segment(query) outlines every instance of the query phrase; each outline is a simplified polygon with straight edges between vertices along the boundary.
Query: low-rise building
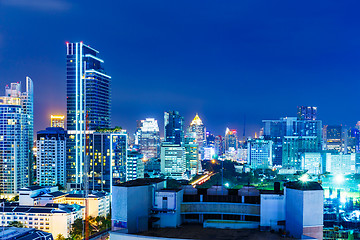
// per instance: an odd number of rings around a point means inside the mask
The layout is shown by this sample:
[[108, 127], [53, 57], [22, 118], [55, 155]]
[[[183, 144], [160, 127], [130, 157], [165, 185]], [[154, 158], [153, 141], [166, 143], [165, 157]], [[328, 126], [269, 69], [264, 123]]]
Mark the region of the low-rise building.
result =
[[61, 234], [65, 237], [69, 237], [70, 230], [72, 225], [76, 219], [83, 217], [84, 213], [84, 207], [74, 204], [75, 205], [61, 204], [49, 204], [45, 206], [21, 206], [17, 204], [5, 204], [0, 213], [0, 216], [2, 220], [0, 226], [8, 226], [8, 224], [14, 221], [20, 222], [27, 228], [33, 228], [41, 230], [50, 233], [54, 236]]

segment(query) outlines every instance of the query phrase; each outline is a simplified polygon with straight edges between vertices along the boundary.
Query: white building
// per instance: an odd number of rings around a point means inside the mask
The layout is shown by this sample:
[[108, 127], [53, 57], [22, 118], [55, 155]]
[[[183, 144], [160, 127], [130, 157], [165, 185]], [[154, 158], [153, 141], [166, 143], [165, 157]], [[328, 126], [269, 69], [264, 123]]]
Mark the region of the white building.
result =
[[160, 151], [160, 134], [158, 125], [157, 121], [153, 118], [147, 118], [144, 120], [138, 121], [137, 125], [138, 123], [137, 129], [135, 135], [135, 144], [140, 146], [140, 151], [144, 156], [146, 159], [155, 158], [159, 157]]
[[167, 177], [170, 177], [176, 179], [183, 179], [185, 178], [186, 166], [186, 162], [185, 149], [182, 145], [178, 144], [174, 144], [166, 142], [163, 142], [161, 146], [161, 174], [163, 174]]
[[143, 153], [142, 155], [139, 151], [133, 150], [128, 150], [126, 162], [126, 181], [134, 180], [138, 178], [144, 178], [144, 164]]
[[272, 167], [272, 147], [273, 143], [271, 140], [259, 139], [249, 139], [247, 145], [248, 150], [247, 148], [248, 158], [247, 156], [248, 163], [253, 169], [262, 168], [267, 168]]
[[214, 158], [215, 152], [215, 148], [213, 147], [204, 147], [204, 160], [210, 160]]
[[315, 239], [323, 239], [323, 211], [324, 193], [321, 185], [315, 182], [309, 182], [305, 183], [299, 182], [290, 182], [286, 184], [285, 193], [285, 206], [286, 226], [286, 230], [289, 234], [289, 236], [298, 239], [302, 239], [305, 237], [311, 237]]
[[302, 169], [303, 170], [307, 170], [309, 174], [321, 174], [322, 172], [322, 157], [320, 152], [312, 152], [314, 153], [308, 152], [304, 152], [306, 153], [302, 153], [300, 159], [301, 159]]
[[332, 174], [341, 174], [345, 175], [348, 174], [352, 174], [356, 172], [356, 167], [355, 169], [356, 161], [356, 155], [355, 153], [349, 154], [338, 154], [326, 153], [325, 158], [326, 156], [326, 172], [330, 172]]
[[38, 185], [43, 186], [53, 186], [59, 184], [65, 187], [66, 181], [66, 133], [63, 128], [51, 127], [41, 131], [37, 132], [37, 139], [36, 143], [37, 149], [36, 168]]

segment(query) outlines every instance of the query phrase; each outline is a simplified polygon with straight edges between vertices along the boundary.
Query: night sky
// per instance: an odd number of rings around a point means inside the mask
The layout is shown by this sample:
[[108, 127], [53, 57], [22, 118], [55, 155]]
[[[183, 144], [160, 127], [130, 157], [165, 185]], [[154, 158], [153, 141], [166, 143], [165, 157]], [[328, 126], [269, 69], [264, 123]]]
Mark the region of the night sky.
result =
[[99, 50], [107, 73], [112, 76], [112, 109], [113, 125], [121, 126], [131, 133], [136, 129], [136, 120], [152, 116], [159, 120], [159, 127], [163, 130], [163, 113], [167, 110], [178, 110], [185, 118], [187, 126], [197, 112], [209, 130], [216, 134], [224, 134], [225, 128], [237, 128], [242, 134], [243, 122], [246, 115], [246, 135], [251, 135], [260, 128], [262, 119], [277, 119], [283, 116], [296, 116], [296, 106], [301, 105], [318, 106], [319, 118], [326, 124], [345, 124], [352, 127], [360, 118], [359, 94], [360, 80], [360, 2], [356, 1], [302, 1], [258, 1], [254, 0], [216, 1], [139, 1], [133, 0], [107, 1], [13, 0], [0, 0], [0, 89], [10, 82], [24, 81], [27, 75], [33, 79], [35, 90], [35, 131], [49, 126], [49, 114], [66, 114], [66, 41], [81, 41]]

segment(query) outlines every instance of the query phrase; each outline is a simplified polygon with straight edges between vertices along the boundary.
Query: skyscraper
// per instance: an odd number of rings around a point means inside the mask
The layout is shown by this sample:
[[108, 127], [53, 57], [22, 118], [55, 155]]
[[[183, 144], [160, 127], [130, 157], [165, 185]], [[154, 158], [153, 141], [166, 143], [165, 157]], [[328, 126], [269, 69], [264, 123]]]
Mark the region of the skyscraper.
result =
[[68, 143], [67, 176], [67, 182], [81, 183], [83, 179], [85, 155], [85, 130], [95, 130], [99, 128], [109, 128], [111, 124], [111, 77], [106, 74], [103, 65], [104, 61], [97, 56], [99, 52], [93, 48], [80, 42], [74, 43], [67, 43], [67, 126], [70, 136]]
[[201, 156], [202, 159], [204, 154], [204, 147], [206, 144], [206, 129], [202, 121], [198, 115], [197, 113], [194, 119], [193, 119], [188, 128], [188, 134], [194, 134], [195, 138], [195, 141], [198, 145], [199, 152]]
[[184, 120], [182, 116], [176, 111], [169, 111], [164, 113], [164, 136], [165, 142], [167, 142], [175, 144], [183, 144], [184, 142], [184, 129], [183, 131]]
[[44, 130], [37, 132], [37, 139], [36, 143], [37, 149], [37, 159], [36, 157], [37, 167], [36, 169], [37, 173], [37, 181], [38, 185], [43, 186], [54, 186], [58, 184], [65, 186], [66, 182], [66, 131], [62, 128], [55, 127], [51, 127]]
[[297, 109], [297, 119], [300, 120], [316, 120], [317, 116], [317, 107], [305, 106], [298, 106]]
[[6, 85], [5, 92], [5, 96], [0, 98], [0, 167], [1, 165], [0, 174], [0, 192], [4, 194], [12, 194], [16, 193], [17, 189], [29, 185], [29, 170], [33, 161], [32, 156], [33, 138], [32, 134], [33, 128], [33, 92], [32, 81], [28, 76], [26, 79], [26, 91], [21, 93], [21, 83], [12, 83], [10, 87]]
[[225, 151], [229, 151], [231, 147], [233, 150], [237, 150], [238, 146], [238, 142], [237, 131], [235, 129], [231, 129], [227, 128], [225, 134]]
[[140, 146], [140, 151], [143, 155], [143, 157], [147, 159], [159, 157], [160, 153], [160, 134], [158, 125], [157, 121], [153, 118], [147, 118], [144, 120], [138, 121], [137, 128], [135, 135], [135, 144]]

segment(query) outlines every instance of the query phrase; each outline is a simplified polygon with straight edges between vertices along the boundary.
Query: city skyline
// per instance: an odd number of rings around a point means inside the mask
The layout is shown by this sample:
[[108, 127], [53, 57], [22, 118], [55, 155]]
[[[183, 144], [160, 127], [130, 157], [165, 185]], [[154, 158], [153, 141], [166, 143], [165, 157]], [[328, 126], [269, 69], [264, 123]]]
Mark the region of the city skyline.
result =
[[[259, 6], [251, 2], [230, 2], [224, 5], [217, 2], [204, 6], [193, 3], [189, 7], [186, 2], [180, 4], [164, 2], [154, 5], [147, 3], [138, 4], [126, 1], [116, 4], [112, 9], [107, 2], [98, 7], [98, 13], [106, 25], [90, 20], [89, 26], [78, 28], [69, 24], [83, 17], [92, 6], [92, 2], [63, 3], [53, 0], [46, 4], [30, 4], [24, 6], [22, 1], [0, 1], [0, 12], [3, 22], [0, 32], [0, 69], [2, 86], [20, 80], [29, 75], [36, 84], [34, 103], [35, 107], [35, 132], [48, 127], [50, 114], [66, 114], [66, 67], [63, 60], [66, 55], [65, 41], [82, 41], [99, 49], [101, 55], [106, 61], [107, 71], [113, 78], [113, 96], [112, 118], [113, 126], [121, 126], [131, 133], [135, 132], [137, 120], [153, 117], [159, 121], [159, 126], [163, 126], [163, 112], [171, 110], [180, 111], [187, 125], [198, 112], [208, 130], [217, 135], [224, 134], [226, 127], [242, 131], [243, 120], [246, 115], [247, 137], [260, 129], [262, 119], [276, 119], [287, 116], [296, 116], [296, 107], [302, 105], [317, 106], [319, 118], [327, 125], [344, 124], [352, 127], [358, 121], [359, 111], [349, 103], [356, 101], [356, 94], [351, 94], [350, 89], [359, 87], [358, 82], [360, 58], [357, 45], [360, 37], [356, 30], [358, 20], [355, 10], [356, 6], [347, 5], [312, 3], [312, 8], [285, 2], [279, 7], [264, 2]], [[92, 34], [91, 25], [97, 28], [98, 34]], [[344, 101], [336, 101], [330, 96], [339, 96]], [[13, 18], [21, 13], [22, 18]], [[42, 24], [45, 17], [48, 23]], [[325, 6], [328, 11], [321, 11]], [[258, 45], [259, 41], [267, 43]]]

